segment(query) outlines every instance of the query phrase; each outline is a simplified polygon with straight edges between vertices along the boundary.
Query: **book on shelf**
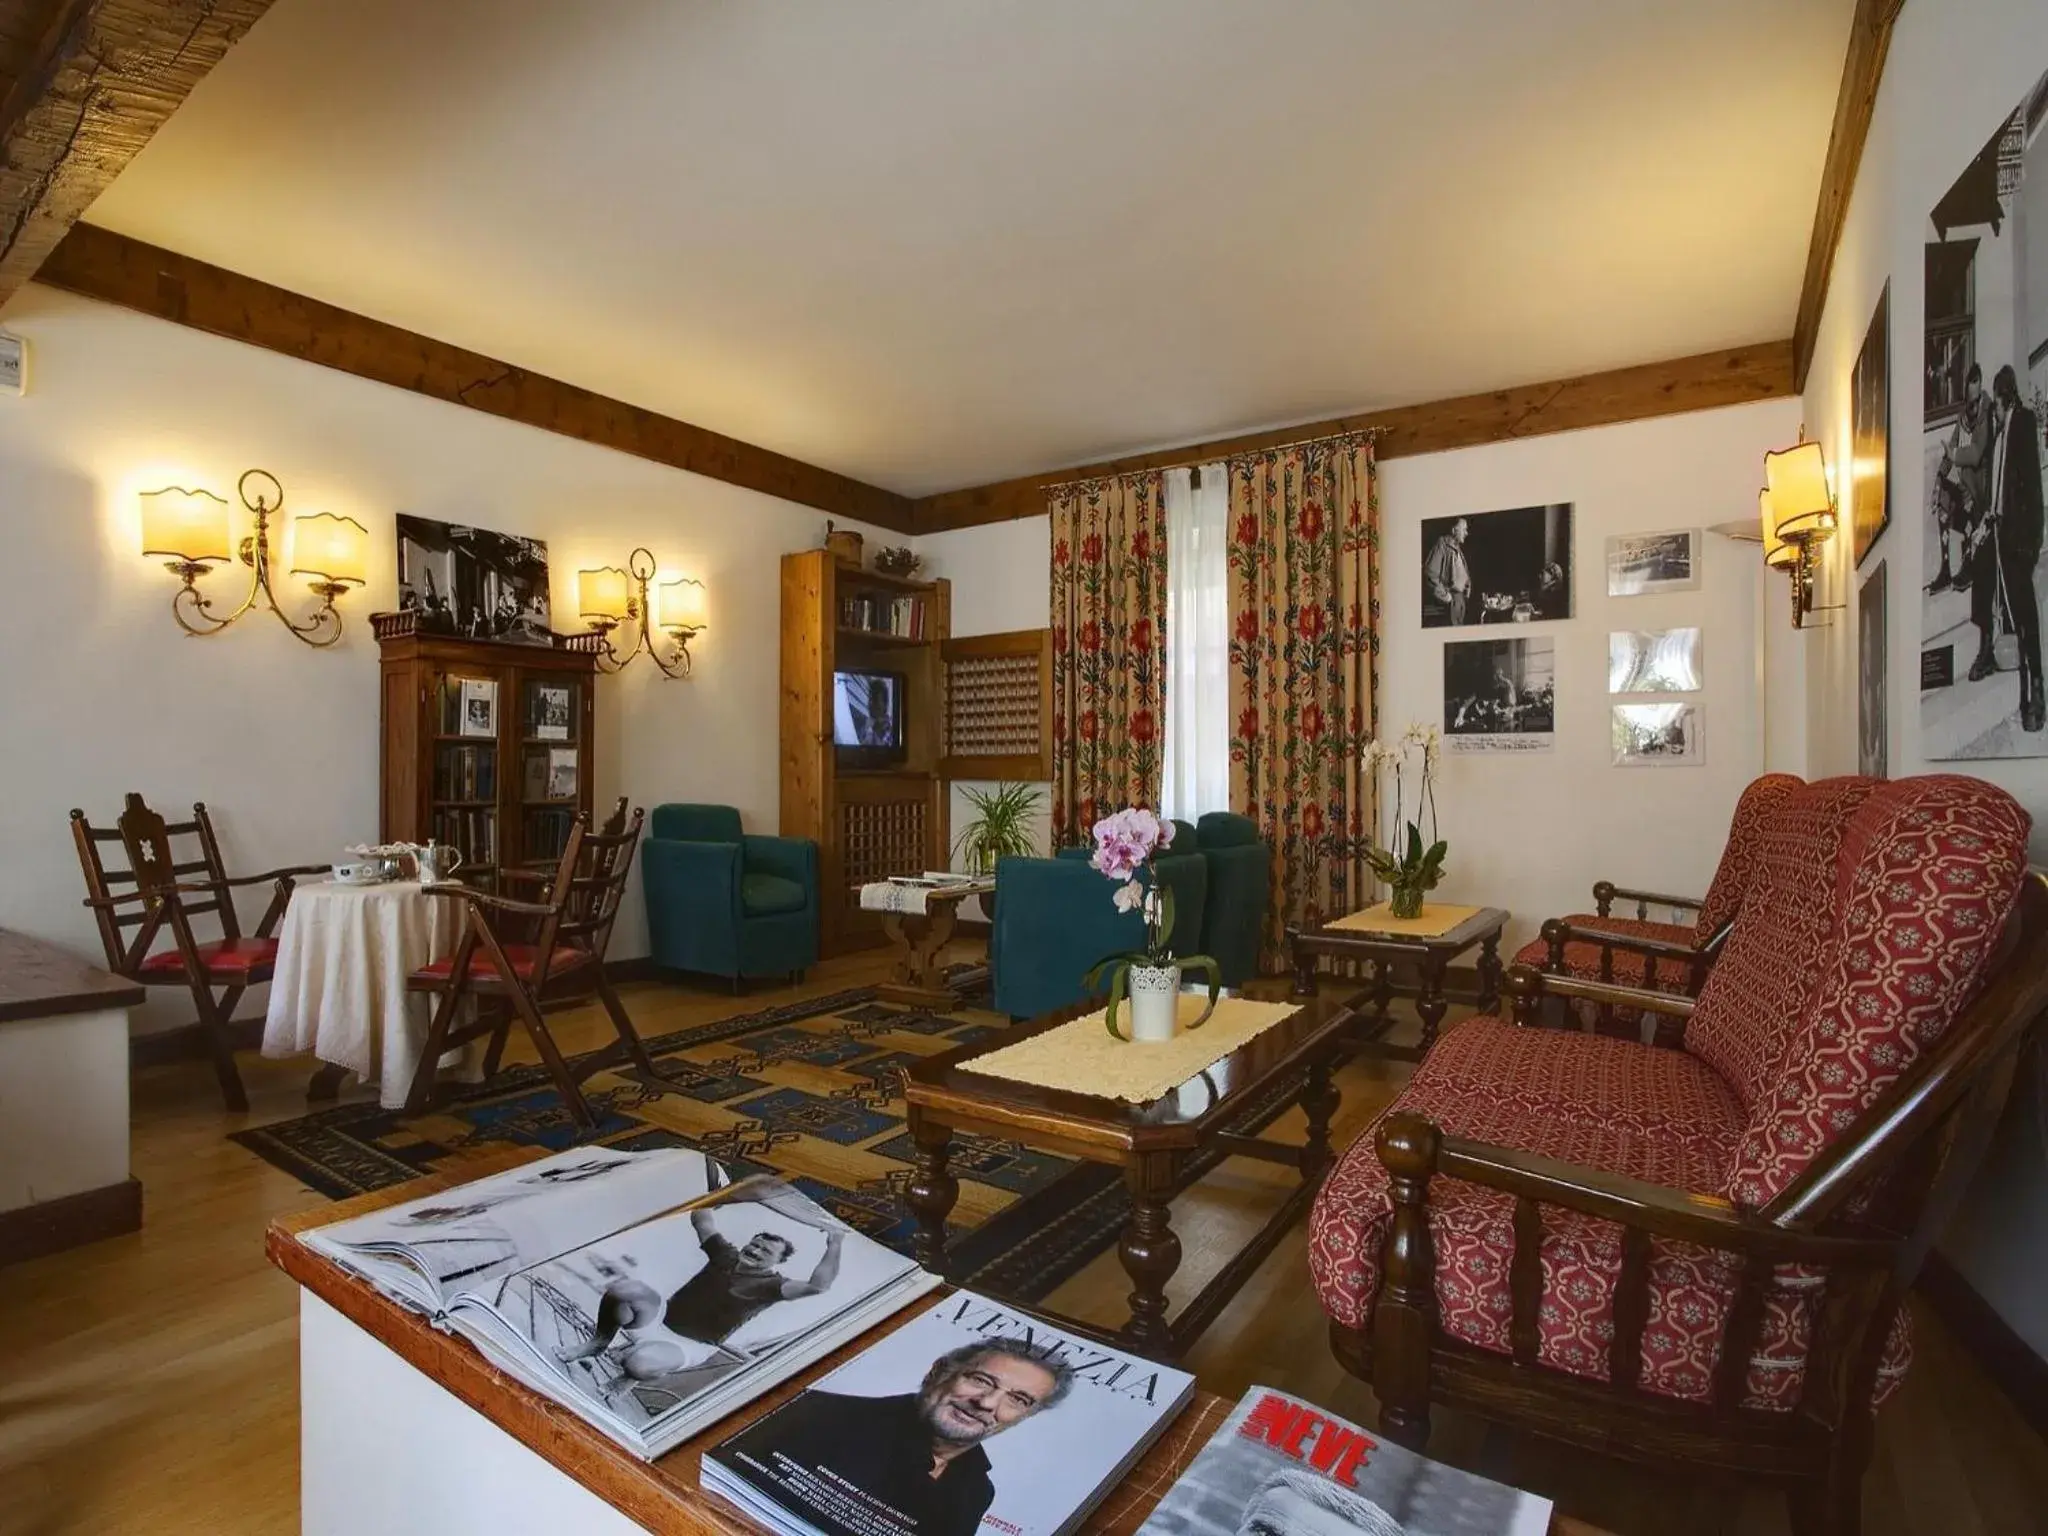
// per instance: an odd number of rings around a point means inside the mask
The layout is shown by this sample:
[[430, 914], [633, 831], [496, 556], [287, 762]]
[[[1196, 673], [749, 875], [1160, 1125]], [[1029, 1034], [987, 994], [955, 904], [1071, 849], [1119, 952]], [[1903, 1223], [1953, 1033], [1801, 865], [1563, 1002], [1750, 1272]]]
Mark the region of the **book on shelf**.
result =
[[1444, 1464], [1381, 1439], [1297, 1397], [1255, 1385], [1245, 1395], [1140, 1527], [1138, 1536], [1270, 1536], [1274, 1533], [1313, 1533], [1317, 1536], [1394, 1536], [1426, 1532], [1433, 1536], [1543, 1536], [1550, 1526], [1551, 1502]]
[[586, 1146], [376, 1212], [302, 1233], [300, 1240], [401, 1303], [469, 1341], [498, 1368], [563, 1405], [638, 1456], [655, 1458], [939, 1285], [915, 1263], [855, 1232], [788, 1185], [771, 1177], [742, 1177], [688, 1148], [633, 1152]]
[[906, 638], [924, 638], [927, 605], [922, 597], [904, 596], [891, 598], [868, 594], [853, 594], [842, 597], [840, 604], [840, 625], [845, 628]]
[[1073, 1530], [1131, 1468], [1195, 1393], [1193, 1376], [1092, 1341], [982, 1296], [960, 1290], [705, 1453], [699, 1472], [703, 1486], [779, 1536], [971, 1536], [983, 1529], [1005, 1536], [1060, 1536]]

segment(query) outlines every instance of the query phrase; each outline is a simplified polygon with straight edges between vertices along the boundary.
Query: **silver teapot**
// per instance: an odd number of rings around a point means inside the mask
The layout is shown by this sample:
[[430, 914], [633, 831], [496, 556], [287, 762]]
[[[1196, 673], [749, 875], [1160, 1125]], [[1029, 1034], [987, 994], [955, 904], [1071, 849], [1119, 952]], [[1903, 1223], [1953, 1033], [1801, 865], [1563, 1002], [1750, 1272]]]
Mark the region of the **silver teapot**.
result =
[[455, 872], [463, 862], [463, 854], [453, 845], [430, 842], [414, 846], [413, 852], [419, 880], [424, 884], [435, 884], [452, 879]]

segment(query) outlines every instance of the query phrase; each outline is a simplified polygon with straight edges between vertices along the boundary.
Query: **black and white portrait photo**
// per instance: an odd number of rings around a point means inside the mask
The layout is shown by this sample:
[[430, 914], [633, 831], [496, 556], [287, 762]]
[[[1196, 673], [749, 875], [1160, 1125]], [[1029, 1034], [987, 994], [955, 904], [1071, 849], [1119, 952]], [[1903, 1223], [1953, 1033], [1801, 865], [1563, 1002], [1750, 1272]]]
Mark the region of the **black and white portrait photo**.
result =
[[1447, 642], [1444, 647], [1443, 728], [1446, 747], [1455, 752], [1521, 752], [1550, 750], [1554, 744], [1555, 645], [1547, 636]]
[[399, 600], [401, 610], [420, 612], [422, 625], [432, 632], [539, 645], [553, 645], [546, 542], [401, 513], [397, 515]]
[[1859, 568], [1889, 523], [1889, 283], [1882, 291], [1851, 376], [1852, 465], [1850, 499], [1854, 562]]
[[1661, 702], [1612, 705], [1613, 762], [1623, 766], [1683, 766], [1703, 763], [1699, 708], [1691, 702]]
[[533, 716], [531, 731], [536, 739], [558, 741], [570, 739], [571, 690], [567, 685], [542, 684], [535, 686], [533, 694]]
[[1858, 671], [1859, 693], [1858, 717], [1859, 773], [1876, 778], [1888, 777], [1888, 642], [1886, 562], [1880, 561], [1863, 581], [1858, 598]]
[[1572, 505], [1556, 504], [1427, 519], [1422, 522], [1422, 623], [1425, 628], [1570, 618], [1572, 611]]
[[1931, 211], [1925, 243], [1923, 486], [1920, 718], [1923, 754], [1934, 760], [2048, 756], [2048, 705], [2044, 705], [2041, 627], [2043, 522], [2043, 395], [2048, 382], [2048, 74], [2003, 119]]
[[1691, 529], [1611, 536], [1606, 541], [1607, 596], [1614, 597], [1693, 590], [1700, 585], [1701, 530]]
[[461, 711], [459, 734], [467, 737], [494, 738], [497, 734], [497, 683], [495, 679], [464, 678], [460, 682], [460, 699]]

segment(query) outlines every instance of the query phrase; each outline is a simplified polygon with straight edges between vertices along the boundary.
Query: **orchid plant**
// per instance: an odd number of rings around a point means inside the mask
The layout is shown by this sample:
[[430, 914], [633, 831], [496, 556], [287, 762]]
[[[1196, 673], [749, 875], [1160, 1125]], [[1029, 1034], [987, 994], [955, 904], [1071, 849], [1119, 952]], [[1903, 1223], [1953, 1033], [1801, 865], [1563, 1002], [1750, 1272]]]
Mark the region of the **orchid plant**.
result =
[[1220, 992], [1220, 967], [1213, 957], [1202, 955], [1176, 957], [1170, 946], [1175, 917], [1173, 894], [1151, 867], [1155, 858], [1169, 849], [1175, 837], [1175, 824], [1144, 807], [1121, 810], [1098, 821], [1091, 830], [1095, 846], [1090, 862], [1093, 868], [1117, 884], [1111, 898], [1118, 912], [1142, 912], [1146, 936], [1144, 949], [1111, 956], [1089, 970], [1084, 983], [1093, 993], [1107, 976], [1110, 986], [1106, 1026], [1116, 1036], [1118, 1009], [1129, 993], [1129, 971], [1132, 966], [1160, 968], [1177, 966], [1181, 972], [1206, 973], [1209, 981], [1209, 1008], [1189, 1029], [1206, 1020]]
[[[1390, 887], [1390, 901], [1395, 917], [1413, 917], [1419, 913], [1423, 895], [1441, 881], [1447, 845], [1439, 836], [1434, 786], [1441, 753], [1441, 730], [1435, 724], [1411, 723], [1394, 744], [1370, 740], [1362, 753], [1362, 768], [1379, 784], [1390, 770], [1394, 789], [1391, 835], [1385, 846], [1368, 847], [1365, 857], [1375, 876]], [[1418, 776], [1413, 788], [1415, 820], [1405, 819], [1410, 774]], [[1426, 841], [1421, 825], [1426, 811], [1429, 831]], [[1384, 804], [1384, 796], [1377, 796], [1376, 804]]]

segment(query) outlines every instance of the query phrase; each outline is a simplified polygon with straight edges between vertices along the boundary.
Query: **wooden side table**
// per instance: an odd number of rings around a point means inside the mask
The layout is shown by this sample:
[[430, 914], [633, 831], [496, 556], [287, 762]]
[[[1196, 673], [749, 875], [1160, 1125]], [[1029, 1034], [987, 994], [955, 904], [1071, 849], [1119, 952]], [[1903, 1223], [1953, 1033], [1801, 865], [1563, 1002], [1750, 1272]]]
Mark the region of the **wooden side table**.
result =
[[[987, 967], [972, 967], [948, 977], [938, 959], [956, 928], [959, 904], [969, 896], [985, 896], [994, 892], [994, 879], [986, 878], [926, 889], [923, 911], [883, 911], [883, 929], [895, 952], [891, 979], [875, 988], [880, 999], [909, 1006], [940, 1011], [957, 1006], [963, 995], [987, 981]], [[864, 888], [855, 888], [859, 898]]]
[[1499, 942], [1510, 913], [1503, 909], [1482, 907], [1452, 929], [1435, 936], [1335, 928], [1327, 925], [1308, 931], [1288, 929], [1295, 998], [1314, 996], [1317, 961], [1324, 957], [1370, 962], [1375, 976], [1371, 985], [1346, 999], [1347, 1008], [1369, 1003], [1373, 1020], [1383, 1033], [1388, 1009], [1397, 993], [1391, 973], [1395, 965], [1412, 965], [1417, 973], [1416, 1007], [1424, 1028], [1417, 1048], [1377, 1043], [1374, 1054], [1418, 1062], [1434, 1043], [1448, 1003], [1444, 988], [1445, 973], [1451, 962], [1477, 945], [1481, 1008], [1498, 1007], [1504, 968], [1499, 958]]

